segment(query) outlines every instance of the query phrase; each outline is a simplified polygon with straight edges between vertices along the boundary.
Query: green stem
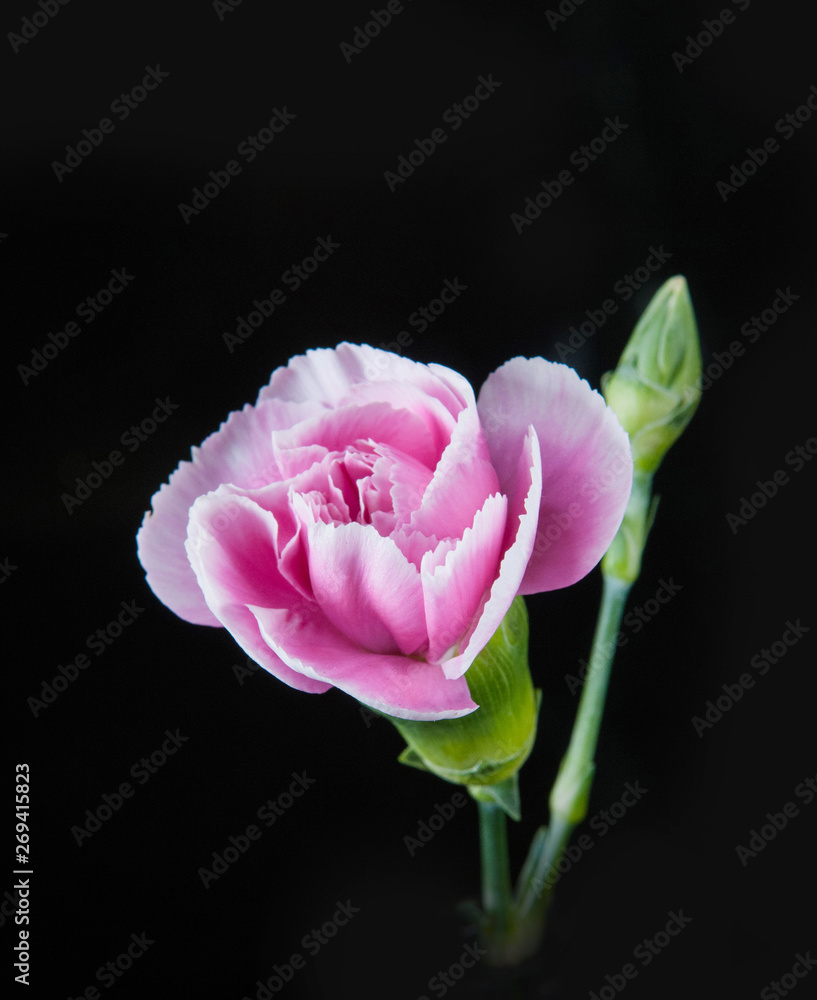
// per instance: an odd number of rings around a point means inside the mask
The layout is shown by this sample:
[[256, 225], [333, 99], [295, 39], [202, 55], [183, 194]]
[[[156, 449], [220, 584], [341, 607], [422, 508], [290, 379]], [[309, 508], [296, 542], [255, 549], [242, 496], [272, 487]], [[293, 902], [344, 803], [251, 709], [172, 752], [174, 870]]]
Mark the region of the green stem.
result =
[[515, 898], [511, 902], [505, 824], [501, 809], [472, 792], [479, 804], [482, 853], [483, 899], [485, 915], [484, 935], [489, 946], [492, 964], [514, 964], [535, 951], [538, 946], [556, 878], [552, 876], [576, 826], [585, 818], [595, 769], [595, 756], [618, 635], [630, 589], [640, 573], [643, 552], [655, 513], [651, 473], [635, 472], [631, 496], [620, 529], [602, 562], [603, 590], [588, 668], [570, 742], [549, 798], [550, 825], [536, 833], [524, 866]]
[[585, 818], [595, 767], [595, 755], [615, 651], [626, 601], [633, 583], [640, 574], [642, 555], [655, 513], [656, 502], [652, 497], [652, 473], [635, 471], [630, 499], [621, 526], [602, 562], [603, 592], [587, 673], [569, 746], [563, 760], [549, 800], [551, 818], [548, 830], [535, 838], [524, 867], [525, 877], [518, 890], [516, 912], [520, 933], [530, 942], [538, 940], [556, 879], [551, 876], [576, 826]]
[[551, 815], [562, 815], [576, 824], [584, 818], [589, 792], [588, 781], [592, 781], [595, 754], [614, 655], [624, 609], [631, 585], [619, 579], [604, 575], [602, 601], [590, 659], [576, 720], [568, 749], [551, 795]]
[[550, 796], [551, 821], [548, 831], [525, 885], [521, 885], [517, 909], [519, 921], [543, 920], [555, 879], [548, 877], [561, 857], [574, 828], [585, 818], [594, 769], [594, 759], [616, 644], [624, 609], [631, 584], [605, 574], [600, 611], [593, 642], [591, 656], [578, 711], [569, 746]]
[[483, 909], [488, 921], [488, 936], [495, 944], [500, 945], [510, 926], [511, 883], [507, 841], [506, 815], [502, 808], [492, 802], [477, 800], [479, 812]]

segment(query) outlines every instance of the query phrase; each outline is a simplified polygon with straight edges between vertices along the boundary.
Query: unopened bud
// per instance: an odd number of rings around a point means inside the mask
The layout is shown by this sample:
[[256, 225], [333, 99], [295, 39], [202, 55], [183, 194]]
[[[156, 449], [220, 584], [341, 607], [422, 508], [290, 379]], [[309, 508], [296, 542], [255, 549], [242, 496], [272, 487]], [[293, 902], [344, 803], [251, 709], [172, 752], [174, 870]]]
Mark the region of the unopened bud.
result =
[[687, 426], [699, 402], [701, 393], [701, 355], [697, 327], [686, 281], [683, 276], [675, 276], [664, 283], [655, 295], [639, 320], [615, 370], [606, 374], [601, 381], [604, 396], [630, 437], [635, 470], [648, 473], [655, 472], [667, 451]]

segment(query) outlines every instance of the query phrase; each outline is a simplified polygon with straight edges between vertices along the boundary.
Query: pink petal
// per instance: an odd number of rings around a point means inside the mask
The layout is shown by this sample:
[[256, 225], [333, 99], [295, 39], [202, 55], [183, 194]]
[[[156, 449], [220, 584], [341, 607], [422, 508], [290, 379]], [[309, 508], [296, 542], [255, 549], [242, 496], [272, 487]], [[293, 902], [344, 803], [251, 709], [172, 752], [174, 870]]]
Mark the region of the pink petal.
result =
[[253, 604], [283, 608], [290, 606], [299, 596], [278, 569], [279, 527], [275, 515], [263, 509], [249, 497], [220, 490], [200, 497], [191, 510], [186, 548], [190, 562], [209, 607], [218, 616], [221, 603], [246, 605]]
[[217, 622], [227, 628], [246, 653], [268, 671], [294, 688], [311, 693], [324, 693], [331, 685], [292, 669], [286, 665], [264, 639], [255, 614], [248, 605], [274, 606], [282, 609], [283, 617], [291, 619], [306, 602], [280, 575], [277, 568], [276, 551], [279, 544], [277, 523], [274, 515], [262, 509], [249, 498], [224, 492], [203, 497], [196, 501], [191, 513], [187, 546], [191, 566], [205, 599]]
[[[391, 538], [380, 536], [373, 526], [356, 523], [329, 525], [313, 520], [308, 526], [309, 568], [313, 592], [321, 608], [331, 623], [354, 643], [372, 652], [415, 654], [428, 644], [419, 571], [404, 556]], [[295, 496], [292, 503], [301, 517], [309, 517]]]
[[488, 447], [481, 429], [477, 409], [464, 409], [460, 413], [450, 442], [437, 465], [432, 479], [425, 491], [420, 507], [412, 514], [408, 527], [425, 535], [434, 535], [438, 538], [449, 537], [461, 538], [464, 532], [473, 522], [476, 512], [480, 510], [489, 496], [500, 491], [500, 485], [490, 459]]
[[290, 426], [316, 411], [315, 403], [287, 403], [271, 401], [256, 407], [246, 405], [242, 411], [233, 412], [218, 430], [205, 440], [200, 448], [191, 448], [192, 462], [183, 461], [151, 500], [153, 511], [146, 514], [137, 537], [138, 556], [147, 574], [147, 581], [160, 601], [185, 620], [195, 624], [220, 625], [207, 607], [185, 553], [189, 511], [196, 499], [224, 483], [233, 483], [246, 487], [256, 487], [279, 477], [271, 445], [272, 430]]
[[384, 534], [393, 534], [397, 527], [406, 524], [410, 519], [412, 514], [420, 505], [426, 489], [433, 476], [433, 470], [404, 454], [400, 454], [387, 445], [375, 444], [372, 449], [380, 456], [373, 467], [372, 479], [382, 493], [387, 491], [390, 511], [386, 514], [386, 508], [372, 516], [372, 523]]
[[442, 663], [446, 676], [452, 678], [460, 676], [470, 665], [498, 628], [520, 588], [534, 543], [541, 495], [541, 471], [540, 452], [535, 430], [531, 425], [525, 436], [518, 460], [515, 480], [510, 488], [502, 560], [498, 574], [491, 588], [490, 595], [480, 615], [460, 645], [458, 654]]
[[388, 402], [377, 402], [369, 404], [342, 406], [335, 410], [309, 418], [289, 429], [277, 431], [272, 437], [278, 466], [285, 478], [303, 471], [328, 452], [343, 452], [360, 441], [381, 442], [403, 452], [431, 468], [436, 465], [439, 455], [433, 448], [426, 421], [420, 416], [408, 410], [397, 410]]
[[567, 366], [538, 359], [513, 358], [488, 377], [480, 392], [478, 405], [492, 460], [504, 492], [512, 488], [521, 441], [529, 424], [535, 427], [540, 443], [542, 467], [542, 492], [536, 540], [520, 590], [523, 595], [565, 587], [581, 579], [597, 564], [609, 546], [623, 518], [632, 483], [632, 460], [628, 436], [603, 398]]
[[440, 662], [454, 645], [460, 642], [480, 615], [498, 571], [506, 525], [507, 498], [498, 493], [487, 499], [482, 509], [477, 511], [472, 526], [465, 529], [462, 538], [442, 543], [436, 550], [426, 553], [422, 561], [421, 574], [426, 620], [428, 624], [429, 647], [426, 657], [430, 662]]
[[291, 359], [286, 366], [275, 370], [268, 385], [261, 390], [258, 401], [271, 398], [301, 402], [314, 401], [331, 408], [354, 401], [356, 388], [380, 400], [389, 400], [391, 386], [395, 384], [411, 384], [426, 395], [440, 401], [453, 417], [463, 406], [463, 377], [441, 366], [427, 366], [395, 354], [365, 345], [357, 345], [343, 342], [334, 349], [315, 349]]
[[337, 630], [317, 608], [304, 606], [296, 627], [282, 612], [270, 609], [252, 608], [257, 617], [262, 636], [291, 669], [306, 676], [330, 683], [373, 708], [395, 717], [425, 721], [459, 717], [470, 713], [478, 707], [472, 700], [464, 677], [452, 680], [446, 679], [440, 666], [407, 657], [365, 651]]

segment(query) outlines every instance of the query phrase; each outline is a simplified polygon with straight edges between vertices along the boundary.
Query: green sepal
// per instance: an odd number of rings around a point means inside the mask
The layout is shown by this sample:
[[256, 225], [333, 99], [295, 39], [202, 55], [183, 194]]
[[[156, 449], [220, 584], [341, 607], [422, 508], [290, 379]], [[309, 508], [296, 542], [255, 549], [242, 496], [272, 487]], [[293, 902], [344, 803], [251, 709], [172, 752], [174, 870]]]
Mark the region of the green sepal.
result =
[[[479, 708], [465, 716], [434, 721], [416, 721], [387, 716], [409, 745], [398, 758], [401, 763], [429, 771], [449, 782], [473, 786], [495, 786], [512, 780], [532, 750], [542, 691], [534, 690], [527, 661], [528, 637], [527, 612], [523, 597], [516, 597], [499, 627], [464, 675], [472, 697]], [[510, 815], [518, 819], [518, 790], [515, 798], [510, 786], [491, 797]]]
[[403, 764], [428, 772], [430, 770], [423, 761], [422, 757], [412, 748], [407, 746], [398, 757], [398, 761]]
[[517, 771], [510, 777], [501, 782], [490, 785], [468, 785], [468, 791], [476, 801], [490, 802], [498, 806], [511, 818], [518, 822], [521, 818], [521, 806]]

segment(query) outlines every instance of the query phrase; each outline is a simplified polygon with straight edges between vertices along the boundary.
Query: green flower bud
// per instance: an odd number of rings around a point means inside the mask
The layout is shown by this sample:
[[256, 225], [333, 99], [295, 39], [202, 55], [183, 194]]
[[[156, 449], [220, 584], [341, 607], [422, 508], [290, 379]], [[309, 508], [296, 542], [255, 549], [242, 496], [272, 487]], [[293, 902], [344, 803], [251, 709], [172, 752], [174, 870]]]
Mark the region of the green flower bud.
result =
[[480, 706], [477, 710], [461, 718], [432, 721], [412, 721], [387, 716], [409, 745], [399, 758], [402, 763], [430, 771], [447, 781], [467, 785], [474, 797], [494, 801], [514, 818], [519, 819], [517, 772], [528, 757], [534, 743], [541, 691], [534, 691], [528, 663], [528, 618], [524, 598], [517, 596], [499, 627], [465, 675], [472, 698]]
[[664, 283], [653, 298], [639, 320], [615, 370], [602, 377], [602, 392], [630, 438], [636, 471], [651, 473], [657, 469], [666, 452], [687, 426], [699, 402], [701, 393], [701, 355], [697, 327], [686, 281], [683, 276], [675, 276]]

